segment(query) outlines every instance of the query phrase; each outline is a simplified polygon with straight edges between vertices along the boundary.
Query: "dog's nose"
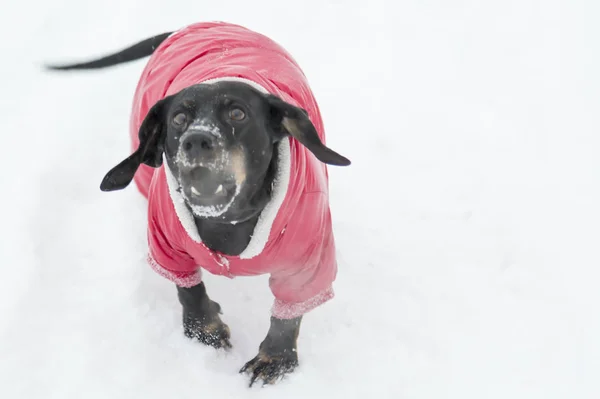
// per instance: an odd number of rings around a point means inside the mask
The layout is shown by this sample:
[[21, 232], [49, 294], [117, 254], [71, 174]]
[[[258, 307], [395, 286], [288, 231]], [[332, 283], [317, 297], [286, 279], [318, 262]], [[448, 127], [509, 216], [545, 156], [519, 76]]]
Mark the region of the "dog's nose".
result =
[[190, 158], [194, 158], [213, 150], [215, 146], [215, 137], [208, 132], [195, 132], [187, 135], [181, 144], [183, 150]]

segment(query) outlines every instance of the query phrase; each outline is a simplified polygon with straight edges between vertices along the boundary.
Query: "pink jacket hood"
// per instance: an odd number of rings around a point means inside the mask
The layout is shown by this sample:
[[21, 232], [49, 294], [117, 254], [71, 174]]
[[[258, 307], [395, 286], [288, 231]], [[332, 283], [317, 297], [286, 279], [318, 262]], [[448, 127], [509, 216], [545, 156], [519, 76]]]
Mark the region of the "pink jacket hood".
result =
[[[293, 138], [286, 138], [278, 146], [279, 158], [272, 199], [261, 214], [248, 247], [238, 256], [228, 256], [208, 249], [202, 242], [194, 223], [193, 217], [176, 190], [177, 183], [166, 164], [157, 169], [142, 165], [134, 178], [139, 191], [149, 199], [148, 224], [149, 263], [156, 272], [181, 286], [192, 286], [201, 282], [201, 270], [230, 277], [270, 274], [269, 286], [276, 299], [271, 313], [277, 318], [294, 318], [306, 313], [333, 297], [332, 284], [336, 277], [337, 267], [328, 196], [328, 178], [326, 166]], [[320, 112], [303, 72], [290, 55], [280, 46], [264, 36], [237, 25], [216, 22], [194, 24], [174, 33], [161, 44], [152, 55], [141, 76], [134, 97], [130, 129], [133, 150], [138, 146], [138, 130], [149, 109], [158, 101], [191, 85], [225, 79], [243, 81], [264, 92], [270, 93], [306, 110], [323, 143], [325, 138]]]

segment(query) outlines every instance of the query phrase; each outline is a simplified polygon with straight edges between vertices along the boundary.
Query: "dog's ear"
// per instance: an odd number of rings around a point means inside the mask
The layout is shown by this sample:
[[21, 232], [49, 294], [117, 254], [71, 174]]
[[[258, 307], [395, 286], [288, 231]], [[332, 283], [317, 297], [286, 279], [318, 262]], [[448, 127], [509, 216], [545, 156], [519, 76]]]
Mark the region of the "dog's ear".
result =
[[267, 100], [270, 107], [270, 116], [275, 124], [276, 131], [284, 135], [289, 134], [297, 140], [315, 155], [321, 162], [332, 165], [343, 166], [350, 165], [350, 160], [327, 147], [321, 141], [318, 135], [315, 127], [308, 117], [308, 113], [303, 109], [290, 104], [273, 95], [267, 95]]
[[157, 102], [149, 111], [141, 125], [138, 135], [140, 142], [138, 147], [135, 152], [110, 170], [105, 176], [101, 183], [100, 188], [103, 191], [111, 191], [123, 189], [129, 185], [141, 163], [155, 168], [162, 166], [162, 157], [166, 137], [165, 116], [166, 110], [172, 99], [172, 95]]

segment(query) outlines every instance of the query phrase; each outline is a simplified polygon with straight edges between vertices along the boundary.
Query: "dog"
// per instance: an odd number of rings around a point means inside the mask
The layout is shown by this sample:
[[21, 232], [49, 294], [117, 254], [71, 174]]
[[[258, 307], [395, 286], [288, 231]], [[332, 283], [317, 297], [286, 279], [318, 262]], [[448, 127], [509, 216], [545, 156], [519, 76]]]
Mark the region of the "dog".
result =
[[259, 380], [264, 384], [274, 383], [298, 367], [297, 340], [303, 315], [331, 299], [337, 268], [329, 202], [327, 165], [348, 166], [351, 161], [326, 146], [323, 124], [319, 108], [305, 76], [297, 63], [287, 51], [267, 37], [241, 26], [223, 22], [194, 23], [179, 30], [154, 36], [113, 54], [91, 61], [67, 65], [48, 65], [49, 70], [62, 71], [104, 68], [150, 56], [139, 80], [134, 97], [130, 125], [132, 148], [130, 155], [107, 173], [99, 186], [102, 191], [122, 190], [133, 181], [148, 200], [148, 262], [155, 271], [175, 284], [182, 309], [183, 330], [186, 336], [216, 348], [231, 348], [229, 327], [221, 320], [221, 306], [209, 298], [201, 273], [201, 269], [228, 277], [270, 274], [269, 286], [275, 298], [270, 317], [270, 327], [255, 356], [239, 370], [250, 377], [249, 387]]

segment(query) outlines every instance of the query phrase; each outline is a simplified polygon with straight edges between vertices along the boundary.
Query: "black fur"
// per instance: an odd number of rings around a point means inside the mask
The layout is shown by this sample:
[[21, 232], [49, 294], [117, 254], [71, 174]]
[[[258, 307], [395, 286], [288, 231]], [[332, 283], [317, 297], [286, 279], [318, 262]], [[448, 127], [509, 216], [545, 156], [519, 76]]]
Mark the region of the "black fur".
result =
[[298, 365], [297, 343], [302, 317], [287, 320], [283, 320], [271, 317], [270, 327], [266, 337], [260, 345], [258, 355], [243, 366], [239, 373], [246, 373], [251, 375], [250, 382], [250, 387], [259, 379], [263, 381], [263, 384], [271, 384], [284, 377], [285, 374], [293, 372]]
[[189, 288], [177, 287], [179, 301], [183, 309], [183, 315], [182, 319], [185, 335], [192, 339], [196, 339], [205, 344], [217, 348], [231, 348], [229, 327], [221, 321], [219, 314], [221, 314], [221, 308], [219, 304], [209, 299], [203, 282], [196, 286]]
[[[194, 85], [161, 100], [152, 107], [142, 124], [139, 133], [140, 144], [136, 151], [108, 172], [100, 185], [102, 191], [121, 190], [129, 185], [141, 163], [155, 168], [163, 165], [163, 156], [176, 177], [189, 209], [194, 211], [206, 201], [223, 201], [231, 197], [235, 199], [227, 210], [219, 216], [195, 216], [195, 224], [205, 244], [213, 250], [230, 255], [239, 255], [248, 245], [259, 215], [271, 198], [271, 189], [277, 162], [277, 145], [283, 137], [292, 136], [311, 151], [322, 162], [333, 165], [349, 165], [351, 161], [323, 145], [305, 110], [296, 107], [272, 95], [266, 95], [241, 82], [220, 82], [212, 85]], [[250, 386], [259, 379], [266, 383], [272, 383], [295, 369], [298, 363], [296, 344], [302, 318], [283, 320], [271, 317], [271, 324], [267, 335], [259, 348], [259, 354], [245, 365], [239, 372], [251, 373]], [[190, 288], [177, 287], [179, 300], [182, 306], [184, 334], [189, 337], [218, 348], [231, 348], [229, 327], [220, 320], [221, 307], [208, 297], [204, 283]], [[49, 66], [51, 70], [72, 70], [101, 68], [127, 62], [151, 55], [155, 48], [169, 36], [169, 32], [145, 40], [119, 52], [97, 60], [69, 65]], [[229, 164], [216, 172], [204, 165], [232, 158], [244, 159], [243, 168], [239, 164]], [[232, 197], [232, 187], [242, 187], [236, 197]], [[190, 127], [202, 120], [205, 128], [198, 129]], [[209, 194], [193, 195], [193, 190], [205, 190]], [[242, 119], [235, 117], [241, 111], [246, 116]], [[218, 134], [212, 132], [206, 126], [217, 128]], [[239, 176], [243, 176], [243, 185], [238, 185]], [[215, 196], [221, 186], [221, 196]], [[216, 187], [215, 194], [209, 195]]]
[[101, 191], [112, 191], [122, 189], [129, 185], [141, 163], [145, 164], [152, 167], [158, 167], [162, 165], [162, 155], [164, 148], [165, 134], [163, 110], [166, 104], [171, 101], [171, 96], [159, 101], [159, 102], [151, 108], [141, 126], [139, 132], [140, 145], [136, 151], [108, 172], [100, 184]]
[[103, 68], [140, 59], [151, 55], [154, 51], [172, 32], [166, 32], [144, 40], [129, 47], [119, 52], [91, 61], [79, 63], [62, 65], [47, 65], [46, 68], [52, 70], [72, 70], [95, 69]]

